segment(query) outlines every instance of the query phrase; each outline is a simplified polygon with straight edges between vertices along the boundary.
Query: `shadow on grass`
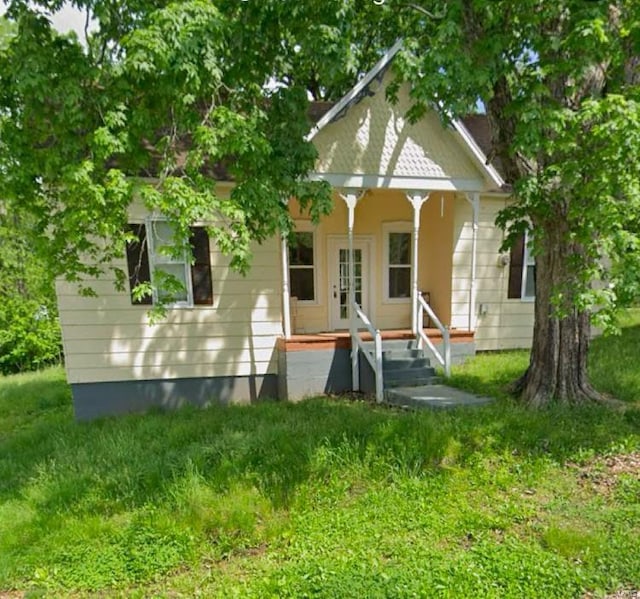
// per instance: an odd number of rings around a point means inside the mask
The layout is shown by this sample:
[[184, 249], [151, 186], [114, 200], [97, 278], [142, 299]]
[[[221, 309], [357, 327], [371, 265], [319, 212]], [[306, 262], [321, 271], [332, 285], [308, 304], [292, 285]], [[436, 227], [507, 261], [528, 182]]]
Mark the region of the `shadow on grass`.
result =
[[186, 408], [175, 412], [128, 416], [79, 424], [73, 420], [68, 389], [61, 373], [49, 371], [30, 378], [0, 380], [0, 404], [11, 416], [0, 419], [0, 556], [0, 587], [31, 579], [36, 570], [51, 588], [100, 588], [146, 580], [187, 562], [202, 545], [220, 560], [227, 552], [261, 545], [270, 537], [264, 526], [279, 526], [278, 519], [306, 495], [360, 485], [393, 482], [408, 477], [448, 479], [452, 466], [463, 468], [474, 463], [505, 459], [516, 468], [525, 462], [577, 460], [599, 453], [640, 445], [640, 419], [637, 412], [621, 413], [597, 406], [574, 409], [552, 408], [534, 413], [503, 399], [485, 407], [444, 412], [402, 412], [356, 401], [317, 399], [296, 404], [268, 402], [247, 407]]
[[[13, 387], [11, 381], [3, 381], [2, 405], [17, 391], [9, 427], [0, 432], [0, 497], [5, 501], [29, 496], [42, 514], [55, 514], [63, 510], [73, 513], [106, 513], [169, 500], [175, 485], [189, 472], [195, 472], [217, 493], [239, 484], [253, 485], [277, 507], [287, 507], [299, 485], [312, 478], [320, 481], [337, 469], [353, 469], [374, 478], [385, 478], [395, 471], [419, 475], [437, 468], [456, 446], [456, 460], [463, 464], [474, 455], [509, 452], [532, 456], [545, 455], [558, 460], [574, 459], [580, 455], [601, 452], [639, 438], [640, 418], [637, 412], [620, 413], [598, 405], [571, 409], [555, 407], [540, 411], [525, 410], [507, 398], [482, 408], [441, 412], [404, 413], [359, 402], [311, 400], [299, 404], [267, 403], [246, 407], [213, 408], [201, 410], [187, 408], [171, 413], [152, 413], [79, 424], [72, 420], [66, 384], [60, 379], [43, 383], [36, 377]], [[476, 392], [491, 393], [485, 377]], [[457, 378], [469, 389], [472, 373]], [[502, 374], [490, 383], [495, 387], [504, 383]], [[22, 420], [15, 419], [22, 409]], [[517, 360], [511, 360], [517, 371]]]

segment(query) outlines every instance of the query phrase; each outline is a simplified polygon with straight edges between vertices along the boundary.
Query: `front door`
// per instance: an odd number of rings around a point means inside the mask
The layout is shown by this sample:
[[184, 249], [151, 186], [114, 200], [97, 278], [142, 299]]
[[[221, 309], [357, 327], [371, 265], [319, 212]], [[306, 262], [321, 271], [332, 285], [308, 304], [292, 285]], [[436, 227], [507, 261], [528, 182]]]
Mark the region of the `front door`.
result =
[[[348, 329], [350, 309], [349, 302], [349, 259], [348, 238], [331, 238], [329, 245], [331, 276], [329, 292], [330, 296], [330, 322], [332, 330]], [[355, 300], [368, 316], [369, 304], [368, 292], [369, 286], [369, 241], [355, 238], [354, 247]]]

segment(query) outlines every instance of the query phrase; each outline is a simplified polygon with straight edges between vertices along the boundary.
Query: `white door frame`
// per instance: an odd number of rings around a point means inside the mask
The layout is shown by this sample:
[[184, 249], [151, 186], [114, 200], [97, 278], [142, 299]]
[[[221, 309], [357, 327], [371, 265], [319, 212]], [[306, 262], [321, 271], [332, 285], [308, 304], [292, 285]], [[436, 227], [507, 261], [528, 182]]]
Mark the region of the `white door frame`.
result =
[[[349, 320], [340, 320], [339, 315], [339, 302], [334, 296], [334, 287], [338, 287], [339, 272], [338, 267], [338, 249], [348, 249], [348, 235], [327, 235], [327, 269], [328, 291], [328, 331], [349, 329]], [[362, 308], [373, 323], [375, 318], [375, 301], [373, 292], [375, 287], [375, 271], [372, 267], [372, 262], [376, 260], [375, 249], [375, 237], [368, 235], [355, 235], [353, 239], [354, 249], [361, 249], [363, 253], [363, 304]]]

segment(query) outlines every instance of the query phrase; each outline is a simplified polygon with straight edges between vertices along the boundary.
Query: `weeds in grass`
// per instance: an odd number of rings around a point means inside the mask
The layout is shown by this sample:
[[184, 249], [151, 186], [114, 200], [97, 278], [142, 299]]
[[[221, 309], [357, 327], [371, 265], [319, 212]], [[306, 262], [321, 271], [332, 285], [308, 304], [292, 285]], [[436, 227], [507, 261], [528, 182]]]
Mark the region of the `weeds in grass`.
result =
[[[634, 456], [640, 449], [640, 422], [635, 411], [613, 411], [601, 406], [527, 411], [505, 397], [492, 405], [468, 411], [405, 413], [360, 403], [319, 399], [297, 404], [269, 404], [123, 417], [82, 424], [73, 422], [68, 388], [60, 369], [0, 380], [0, 589], [40, 589], [57, 595], [99, 592], [127, 596], [298, 597], [302, 596], [341, 597], [570, 597], [624, 586], [640, 588], [638, 478], [632, 468], [617, 473], [605, 493], [584, 477], [596, 467], [607, 470], [621, 455]], [[483, 356], [456, 374], [456, 383], [480, 392], [497, 389], [527, 366], [524, 354]]]

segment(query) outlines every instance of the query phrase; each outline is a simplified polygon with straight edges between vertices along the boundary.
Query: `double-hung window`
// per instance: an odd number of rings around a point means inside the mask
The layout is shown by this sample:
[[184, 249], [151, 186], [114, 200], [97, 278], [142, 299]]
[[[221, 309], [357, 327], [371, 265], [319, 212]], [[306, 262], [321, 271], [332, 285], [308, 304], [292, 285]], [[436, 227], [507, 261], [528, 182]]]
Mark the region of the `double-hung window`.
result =
[[167, 221], [159, 220], [148, 220], [147, 224], [151, 277], [154, 289], [154, 301], [173, 306], [193, 306], [193, 291], [191, 283], [191, 272], [186, 250], [182, 248], [176, 249], [175, 245], [180, 245], [179, 240], [175, 239], [174, 229]]
[[316, 300], [315, 267], [315, 252], [314, 233], [311, 231], [296, 231], [290, 239], [288, 248], [289, 254], [289, 267], [290, 289], [291, 296], [295, 297], [300, 301], [306, 301], [313, 302]]
[[[188, 307], [213, 303], [211, 267], [208, 233], [204, 227], [191, 227], [188, 241], [192, 251], [184, 250], [175, 250], [174, 246], [180, 245], [174, 238], [174, 230], [167, 221], [158, 219], [148, 219], [145, 223], [129, 224], [128, 229], [135, 238], [126, 247], [128, 272], [132, 303], [149, 305], [159, 303], [172, 307]], [[136, 286], [152, 284], [153, 293], [140, 297], [133, 292]]]
[[535, 260], [531, 250], [531, 240], [529, 232], [517, 236], [510, 252], [508, 294], [508, 298], [514, 299], [531, 300], [535, 298], [535, 273], [536, 269]]
[[383, 226], [385, 253], [384, 277], [385, 281], [385, 301], [407, 301], [411, 296], [411, 223], [390, 223]]

